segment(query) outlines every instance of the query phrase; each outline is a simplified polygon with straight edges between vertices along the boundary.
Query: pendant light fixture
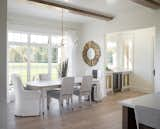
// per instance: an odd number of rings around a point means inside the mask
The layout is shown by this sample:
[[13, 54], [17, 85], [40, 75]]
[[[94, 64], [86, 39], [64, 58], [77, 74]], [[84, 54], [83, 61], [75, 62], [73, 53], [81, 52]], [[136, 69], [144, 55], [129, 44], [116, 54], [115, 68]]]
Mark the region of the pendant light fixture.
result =
[[62, 36], [61, 34], [62, 38], [61, 36], [62, 39], [61, 40], [61, 47], [64, 46], [64, 9], [62, 7], [61, 20], [61, 32]]
[[[60, 36], [57, 37], [58, 39], [58, 41], [54, 44], [54, 48], [60, 48], [64, 46], [64, 10], [62, 7], [60, 11], [61, 12], [60, 23]], [[53, 40], [54, 40], [54, 39], [53, 38]], [[56, 39], [55, 40], [56, 42]], [[55, 38], [56, 38], [56, 37], [55, 37]]]
[[65, 60], [65, 54], [64, 41], [64, 10], [65, 9], [61, 8], [61, 43], [59, 47], [60, 49], [61, 47], [61, 62], [64, 62]]

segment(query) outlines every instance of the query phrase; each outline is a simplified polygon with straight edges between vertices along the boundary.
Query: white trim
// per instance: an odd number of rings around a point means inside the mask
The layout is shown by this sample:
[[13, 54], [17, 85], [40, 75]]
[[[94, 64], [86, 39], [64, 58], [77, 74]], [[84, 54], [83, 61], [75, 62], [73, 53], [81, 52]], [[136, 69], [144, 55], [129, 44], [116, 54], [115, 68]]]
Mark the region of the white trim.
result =
[[31, 60], [30, 55], [30, 49], [31, 51], [30, 44], [31, 46], [30, 41], [30, 34], [28, 33], [27, 37], [28, 35], [28, 43], [27, 56], [28, 60], [27, 61], [27, 81], [30, 81], [31, 78], [29, 77], [31, 77], [30, 72], [30, 62], [31, 62], [30, 58]]
[[6, 129], [7, 127], [7, 82], [8, 84], [7, 78], [8, 80], [7, 75], [7, 24], [6, 26], [7, 20], [7, 0], [0, 0], [0, 64], [1, 62], [0, 69], [0, 75], [1, 73], [0, 80], [0, 129]]
[[51, 77], [52, 73], [51, 71], [52, 69], [52, 53], [51, 40], [51, 36], [49, 36], [48, 43], [48, 73], [51, 80], [52, 76]]
[[8, 45], [10, 46], [11, 45], [23, 46], [27, 46], [28, 42], [25, 43], [21, 42], [12, 42], [8, 41]]
[[158, 26], [157, 24], [156, 29], [156, 34], [155, 38], [156, 36], [155, 47], [155, 54], [154, 58], [155, 56], [155, 61], [154, 65], [155, 69], [155, 77], [154, 78], [155, 86], [154, 90], [155, 88], [155, 92], [160, 92], [160, 59], [159, 61], [160, 55], [160, 25]]

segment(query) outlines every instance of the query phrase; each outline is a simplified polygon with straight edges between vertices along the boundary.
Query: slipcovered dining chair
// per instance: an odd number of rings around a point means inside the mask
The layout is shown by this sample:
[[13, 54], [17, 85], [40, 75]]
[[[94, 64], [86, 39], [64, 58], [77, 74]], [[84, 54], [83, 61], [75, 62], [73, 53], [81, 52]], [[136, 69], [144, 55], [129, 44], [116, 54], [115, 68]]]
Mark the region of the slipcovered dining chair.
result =
[[155, 109], [151, 108], [147, 108], [142, 106], [137, 106], [139, 105], [135, 106], [135, 112], [137, 127], [137, 129], [141, 129], [141, 126], [144, 126], [148, 128], [155, 129], [160, 129], [160, 110]]
[[92, 80], [92, 76], [83, 76], [82, 80], [82, 84], [81, 84], [80, 88], [74, 90], [74, 95], [78, 96], [79, 100], [79, 103], [81, 107], [81, 102], [82, 96], [88, 96], [89, 97], [89, 101], [90, 105], [92, 100], [91, 99], [91, 94]]
[[[51, 96], [54, 96], [51, 94], [55, 94], [55, 91], [59, 91], [61, 89], [57, 87], [55, 87], [52, 89], [47, 91], [47, 109], [49, 109], [50, 102], [51, 100]], [[49, 76], [49, 74], [39, 74], [39, 80], [42, 81], [50, 81], [51, 80]]]
[[74, 77], [66, 77], [62, 78], [62, 83], [61, 90], [59, 91], [55, 91], [53, 95], [53, 92], [51, 92], [51, 95], [49, 90], [48, 93], [49, 96], [54, 98], [58, 100], [59, 102], [60, 113], [62, 110], [63, 102], [64, 98], [69, 104], [69, 100], [71, 100], [71, 106], [73, 110], [73, 102], [72, 98], [74, 87]]
[[14, 86], [15, 90], [15, 115], [18, 116], [36, 116], [40, 115], [40, 92], [36, 91], [26, 90], [24, 90], [22, 82], [20, 76], [16, 74], [12, 74], [12, 82]]

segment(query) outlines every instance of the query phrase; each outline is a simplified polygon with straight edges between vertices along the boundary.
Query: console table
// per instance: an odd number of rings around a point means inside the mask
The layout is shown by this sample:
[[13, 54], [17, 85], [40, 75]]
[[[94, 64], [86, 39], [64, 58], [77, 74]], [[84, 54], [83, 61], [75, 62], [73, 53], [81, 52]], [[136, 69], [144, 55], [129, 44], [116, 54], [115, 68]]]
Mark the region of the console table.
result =
[[[133, 71], [125, 70], [115, 70], [111, 71], [107, 71], [106, 74], [106, 86], [107, 92], [109, 92], [113, 93], [117, 91], [122, 91], [126, 89], [129, 89], [130, 85], [130, 76], [132, 72]], [[116, 88], [118, 89], [115, 89]]]

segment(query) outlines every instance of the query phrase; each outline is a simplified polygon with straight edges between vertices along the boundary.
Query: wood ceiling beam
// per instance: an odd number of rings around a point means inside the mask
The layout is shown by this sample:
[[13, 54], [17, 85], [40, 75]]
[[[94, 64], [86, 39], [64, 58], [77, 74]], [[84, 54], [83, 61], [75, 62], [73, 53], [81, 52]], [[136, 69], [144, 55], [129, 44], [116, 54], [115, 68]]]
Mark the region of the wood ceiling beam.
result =
[[52, 0], [27, 0], [30, 1], [43, 4], [50, 6], [52, 6], [62, 8], [70, 11], [76, 14], [77, 14], [90, 17], [97, 18], [103, 20], [109, 21], [114, 19], [114, 17], [110, 15], [97, 11], [89, 9], [84, 8], [77, 6], [75, 6], [75, 5], [64, 2], [54, 0], [50, 1]]
[[141, 5], [147, 7], [154, 9], [160, 9], [160, 0], [158, 3], [158, 0], [130, 0]]

